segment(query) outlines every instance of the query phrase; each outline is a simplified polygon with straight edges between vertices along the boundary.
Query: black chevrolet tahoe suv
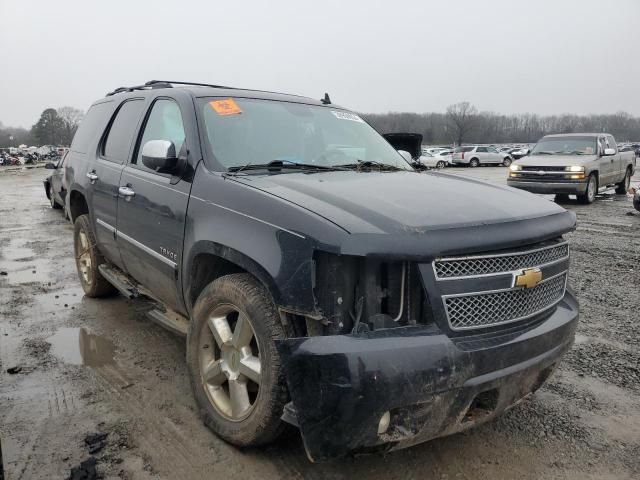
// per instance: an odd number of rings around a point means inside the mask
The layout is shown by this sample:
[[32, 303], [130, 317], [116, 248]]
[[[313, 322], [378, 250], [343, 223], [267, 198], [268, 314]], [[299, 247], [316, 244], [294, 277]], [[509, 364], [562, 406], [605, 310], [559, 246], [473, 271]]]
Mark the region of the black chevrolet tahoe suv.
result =
[[395, 149], [357, 114], [333, 104], [327, 95], [320, 101], [292, 95], [181, 82], [152, 81], [140, 86], [118, 89], [92, 105], [75, 136], [66, 164], [66, 210], [74, 224], [75, 255], [80, 281], [87, 296], [100, 297], [119, 291], [128, 297], [143, 296], [152, 300], [149, 317], [186, 337], [188, 364], [195, 396], [205, 423], [220, 437], [240, 447], [272, 442], [289, 422], [299, 428], [310, 460], [325, 461], [351, 453], [398, 449], [463, 430], [495, 417], [540, 387], [572, 344], [578, 317], [577, 301], [567, 289], [569, 246], [562, 236], [575, 228], [575, 214], [530, 193], [435, 171], [416, 172]]

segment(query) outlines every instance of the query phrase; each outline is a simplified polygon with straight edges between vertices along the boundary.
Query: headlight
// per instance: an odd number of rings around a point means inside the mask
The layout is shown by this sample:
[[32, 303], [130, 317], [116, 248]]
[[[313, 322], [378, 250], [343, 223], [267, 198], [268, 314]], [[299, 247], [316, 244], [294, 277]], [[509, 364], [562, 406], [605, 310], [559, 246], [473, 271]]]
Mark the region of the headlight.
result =
[[566, 168], [565, 166], [565, 171], [574, 172], [584, 172], [584, 166], [567, 166]]
[[522, 166], [520, 165], [515, 164], [511, 164], [510, 169], [513, 172], [522, 170]]

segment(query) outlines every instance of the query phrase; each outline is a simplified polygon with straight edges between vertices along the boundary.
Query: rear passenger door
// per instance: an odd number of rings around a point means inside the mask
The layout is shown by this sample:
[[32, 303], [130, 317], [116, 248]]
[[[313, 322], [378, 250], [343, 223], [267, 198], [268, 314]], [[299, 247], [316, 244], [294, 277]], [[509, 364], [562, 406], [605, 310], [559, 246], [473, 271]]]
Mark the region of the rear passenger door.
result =
[[140, 97], [124, 101], [116, 110], [98, 146], [97, 156], [86, 174], [89, 180], [89, 186], [92, 190], [92, 198], [94, 230], [99, 248], [108, 260], [122, 268], [122, 263], [116, 241], [116, 224], [118, 193], [122, 171], [131, 151], [135, 132], [140, 122], [145, 102]]
[[175, 309], [180, 310], [182, 302], [178, 287], [178, 266], [181, 260], [185, 219], [191, 183], [183, 179], [181, 175], [173, 175], [153, 170], [142, 164], [142, 145], [151, 140], [168, 140], [174, 143], [176, 152], [186, 169], [188, 152], [183, 117], [183, 112], [194, 113], [186, 107], [182, 109], [174, 98], [160, 97], [153, 100], [147, 111], [131, 161], [124, 169], [120, 181], [117, 224], [119, 249], [127, 272], [159, 298]]

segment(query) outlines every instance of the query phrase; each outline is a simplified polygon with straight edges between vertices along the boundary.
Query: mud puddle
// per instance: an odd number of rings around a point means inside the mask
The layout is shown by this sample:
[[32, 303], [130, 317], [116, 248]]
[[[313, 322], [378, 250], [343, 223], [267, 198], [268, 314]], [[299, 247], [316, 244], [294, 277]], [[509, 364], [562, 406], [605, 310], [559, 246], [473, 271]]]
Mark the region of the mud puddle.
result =
[[47, 338], [47, 342], [51, 344], [51, 353], [65, 362], [70, 364], [83, 365], [95, 367], [113, 363], [114, 347], [111, 341], [102, 337], [88, 333], [84, 328], [61, 328], [52, 336]]

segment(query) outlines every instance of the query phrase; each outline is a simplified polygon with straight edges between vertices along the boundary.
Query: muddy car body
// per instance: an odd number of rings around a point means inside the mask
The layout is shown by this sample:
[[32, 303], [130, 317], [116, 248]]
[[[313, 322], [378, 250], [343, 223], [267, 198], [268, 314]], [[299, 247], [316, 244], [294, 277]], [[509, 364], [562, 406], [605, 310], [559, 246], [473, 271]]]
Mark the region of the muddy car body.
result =
[[52, 172], [43, 182], [45, 193], [49, 201], [52, 208], [56, 209], [60, 209], [64, 206], [67, 189], [64, 183], [64, 165], [66, 154], [63, 157], [55, 162], [48, 162], [45, 166], [48, 170], [52, 170]]
[[572, 343], [578, 316], [576, 300], [566, 287], [570, 248], [561, 236], [575, 227], [575, 216], [554, 204], [521, 191], [436, 172], [416, 173], [393, 148], [357, 115], [327, 102], [287, 95], [209, 86], [177, 86], [157, 81], [141, 87], [120, 90], [93, 104], [74, 140], [67, 164], [67, 208], [75, 227], [76, 256], [81, 283], [87, 295], [100, 296], [112, 292], [111, 284], [130, 297], [142, 291], [163, 305], [151, 315], [162, 324], [187, 335], [187, 357], [195, 395], [206, 423], [220, 436], [237, 445], [257, 445], [275, 439], [285, 421], [299, 427], [309, 458], [319, 462], [359, 451], [400, 448], [463, 430], [493, 417], [540, 387]]

